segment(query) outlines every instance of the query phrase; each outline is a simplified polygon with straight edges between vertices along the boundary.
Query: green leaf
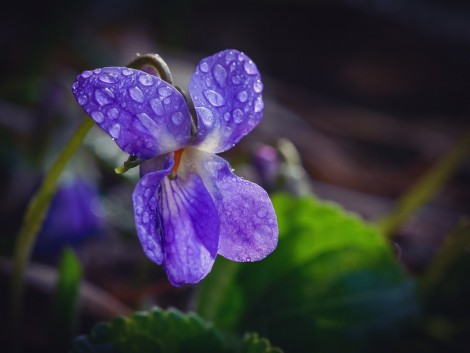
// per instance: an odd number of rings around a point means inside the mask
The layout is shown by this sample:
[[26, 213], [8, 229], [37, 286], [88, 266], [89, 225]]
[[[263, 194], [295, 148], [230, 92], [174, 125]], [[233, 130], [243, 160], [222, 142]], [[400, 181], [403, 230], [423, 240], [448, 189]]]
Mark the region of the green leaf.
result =
[[248, 330], [258, 331], [288, 351], [299, 352], [321, 351], [352, 350], [352, 343], [359, 350], [377, 340], [385, 339], [382, 333], [410, 317], [416, 310], [414, 283], [405, 274], [397, 262], [387, 241], [379, 231], [352, 214], [346, 212], [336, 205], [322, 202], [309, 197], [300, 198], [286, 195], [274, 195], [273, 200], [278, 218], [280, 234], [278, 249], [264, 260], [256, 263], [235, 264], [223, 259], [218, 259], [212, 272], [202, 284], [198, 297], [197, 312], [223, 329]]
[[137, 312], [129, 317], [118, 317], [109, 322], [96, 325], [89, 336], [84, 336], [77, 338], [73, 352], [78, 353], [110, 353], [114, 352], [137, 353], [155, 353], [159, 352], [172, 353], [184, 352], [269, 353], [278, 353], [282, 351], [271, 347], [269, 342], [265, 339], [260, 338], [255, 334], [246, 335], [244, 342], [239, 338], [229, 338], [225, 336], [211, 325], [194, 313], [184, 314], [174, 309], [165, 311], [157, 308], [147, 312]]

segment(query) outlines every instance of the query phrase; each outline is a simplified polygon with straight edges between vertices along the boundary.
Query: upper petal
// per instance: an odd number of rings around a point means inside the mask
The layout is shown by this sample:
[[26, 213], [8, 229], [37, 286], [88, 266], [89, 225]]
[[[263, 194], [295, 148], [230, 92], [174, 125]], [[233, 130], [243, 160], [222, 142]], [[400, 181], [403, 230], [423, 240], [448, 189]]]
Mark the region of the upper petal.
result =
[[219, 153], [229, 149], [254, 128], [261, 121], [264, 105], [261, 94], [263, 87], [259, 71], [251, 59], [244, 54], [236, 50], [225, 50], [202, 60], [199, 64], [190, 81], [189, 91], [198, 115], [197, 132], [196, 140], [194, 145], [207, 152]]
[[142, 176], [135, 188], [132, 196], [133, 200], [134, 212], [137, 234], [145, 253], [151, 260], [160, 265], [164, 262], [163, 243], [163, 238], [159, 212], [157, 205], [161, 202], [160, 196], [161, 183], [165, 176], [169, 174], [174, 162], [172, 158], [167, 160], [165, 168], [161, 170], [149, 172]]
[[157, 77], [138, 70], [122, 67], [108, 67], [90, 71], [86, 71], [79, 75], [74, 82], [72, 91], [78, 102], [97, 124], [110, 135], [125, 152], [145, 159], [175, 150], [187, 144], [191, 136], [191, 123], [190, 114], [184, 98], [174, 87]]
[[166, 177], [162, 184], [162, 201], [158, 208], [161, 216], [164, 239], [164, 254], [165, 258], [164, 265], [171, 283], [176, 286], [188, 283], [196, 283], [206, 276], [211, 269], [217, 254], [220, 226], [216, 210], [212, 199], [200, 177], [196, 174], [190, 173], [184, 178], [178, 177], [172, 181]]
[[210, 192], [215, 202], [220, 222], [219, 254], [231, 260], [238, 261], [255, 261], [263, 259], [276, 248], [278, 240], [278, 229], [277, 220], [271, 200], [265, 190], [256, 184], [238, 177], [231, 172], [228, 162], [218, 156], [200, 151], [192, 150], [191, 157]]

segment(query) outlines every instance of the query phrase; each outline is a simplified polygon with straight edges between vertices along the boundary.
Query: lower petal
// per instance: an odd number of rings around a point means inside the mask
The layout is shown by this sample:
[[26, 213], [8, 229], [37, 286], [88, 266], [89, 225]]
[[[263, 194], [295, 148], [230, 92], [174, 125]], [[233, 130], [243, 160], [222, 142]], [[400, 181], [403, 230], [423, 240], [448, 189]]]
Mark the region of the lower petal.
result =
[[136, 228], [138, 236], [144, 251], [149, 258], [154, 262], [161, 265], [164, 259], [163, 249], [162, 234], [160, 224], [160, 218], [158, 212], [157, 206], [159, 202], [159, 190], [162, 180], [169, 174], [174, 162], [173, 159], [169, 158], [164, 169], [157, 171], [152, 171], [142, 176], [135, 188], [133, 194], [133, 200]]
[[201, 178], [197, 174], [191, 173], [184, 178], [178, 177], [173, 180], [166, 178], [162, 184], [162, 201], [158, 208], [162, 218], [162, 228], [164, 235], [164, 254], [165, 258], [164, 265], [171, 283], [176, 286], [188, 283], [196, 283], [206, 276], [211, 269], [217, 254], [220, 227], [216, 209], [212, 199]]
[[238, 177], [232, 173], [228, 162], [216, 155], [196, 150], [191, 150], [193, 161], [198, 167], [198, 171], [202, 177], [214, 200], [220, 221], [219, 254], [231, 260], [240, 262], [261, 260], [271, 253], [277, 247], [278, 235], [278, 229], [277, 220], [271, 200], [265, 190], [258, 185]]

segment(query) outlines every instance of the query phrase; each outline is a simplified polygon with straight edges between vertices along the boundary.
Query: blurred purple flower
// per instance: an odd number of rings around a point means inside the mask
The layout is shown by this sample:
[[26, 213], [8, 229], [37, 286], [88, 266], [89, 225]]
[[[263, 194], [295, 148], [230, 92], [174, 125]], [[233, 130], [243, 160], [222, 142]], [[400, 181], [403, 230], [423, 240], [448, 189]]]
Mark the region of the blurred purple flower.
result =
[[190, 81], [189, 90], [197, 114], [196, 132], [192, 133], [190, 111], [183, 95], [169, 83], [142, 71], [123, 67], [110, 67], [86, 71], [79, 75], [73, 85], [73, 93], [81, 106], [103, 130], [107, 132], [125, 152], [145, 160], [141, 165], [141, 178], [132, 194], [137, 232], [146, 255], [157, 264], [163, 265], [172, 284], [177, 286], [187, 283], [197, 283], [208, 274], [218, 254], [235, 261], [256, 261], [264, 258], [277, 247], [278, 230], [276, 217], [268, 194], [260, 187], [233, 174], [227, 161], [215, 154], [228, 150], [236, 144], [260, 122], [264, 106], [261, 94], [263, 87], [256, 65], [244, 54], [235, 50], [226, 50], [201, 60]]
[[103, 229], [103, 223], [99, 208], [94, 206], [98, 197], [98, 191], [96, 187], [89, 182], [82, 179], [76, 179], [61, 184], [55, 194], [41, 231], [39, 232], [34, 252], [36, 256], [43, 257], [54, 258], [66, 246], [78, 246], [91, 237], [99, 235]]

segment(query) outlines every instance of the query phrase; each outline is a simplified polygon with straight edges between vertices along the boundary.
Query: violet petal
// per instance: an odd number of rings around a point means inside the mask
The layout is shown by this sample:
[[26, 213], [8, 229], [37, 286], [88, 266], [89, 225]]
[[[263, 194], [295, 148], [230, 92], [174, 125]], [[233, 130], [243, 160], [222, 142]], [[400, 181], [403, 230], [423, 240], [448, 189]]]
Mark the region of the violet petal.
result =
[[174, 87], [157, 77], [138, 70], [122, 67], [108, 67], [84, 72], [77, 77], [73, 85], [73, 93], [78, 102], [97, 124], [115, 140], [122, 150], [128, 153], [144, 159], [173, 151], [187, 144], [191, 136], [191, 123], [190, 114], [184, 98]]
[[259, 71], [251, 59], [241, 52], [234, 50], [225, 50], [204, 59], [200, 62], [189, 83], [189, 91], [198, 115], [198, 121], [197, 125], [198, 131], [194, 145], [207, 152], [218, 153], [229, 149], [254, 128], [261, 121], [264, 105], [261, 94], [263, 87]]
[[187, 283], [196, 283], [206, 276], [211, 269], [217, 254], [220, 226], [216, 210], [211, 197], [200, 177], [196, 174], [190, 172], [185, 179], [178, 177], [172, 180], [166, 177], [162, 184], [162, 201], [158, 208], [162, 218], [162, 227], [164, 235], [164, 253], [165, 259], [164, 264], [169, 280], [173, 285], [177, 286]]
[[219, 254], [231, 260], [243, 262], [257, 261], [263, 259], [276, 248], [278, 239], [278, 228], [276, 215], [271, 201], [265, 190], [256, 184], [240, 178], [233, 174], [227, 161], [216, 155], [192, 149], [190, 158], [199, 166], [198, 170], [214, 200], [220, 221]]
[[159, 193], [162, 181], [170, 172], [174, 163], [173, 159], [168, 159], [165, 169], [148, 173], [142, 176], [135, 188], [132, 196], [133, 200], [136, 228], [138, 236], [144, 251], [148, 258], [160, 265], [164, 262], [163, 246], [163, 237], [157, 205], [160, 203], [160, 195]]

